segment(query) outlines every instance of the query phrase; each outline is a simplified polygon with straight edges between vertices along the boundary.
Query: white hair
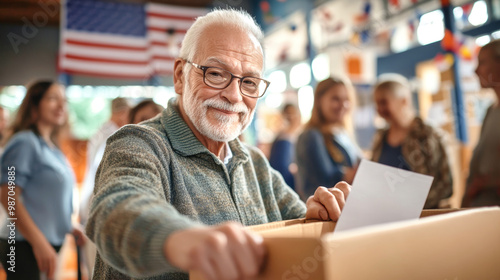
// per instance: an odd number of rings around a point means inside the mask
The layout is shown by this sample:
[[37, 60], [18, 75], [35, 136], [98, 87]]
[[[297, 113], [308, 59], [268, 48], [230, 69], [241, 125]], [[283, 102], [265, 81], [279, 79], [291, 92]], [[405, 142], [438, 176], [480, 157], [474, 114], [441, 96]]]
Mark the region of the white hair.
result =
[[221, 24], [228, 27], [235, 27], [251, 34], [260, 42], [262, 42], [263, 36], [263, 32], [252, 17], [245, 11], [232, 9], [215, 9], [204, 16], [198, 17], [193, 24], [188, 30], [183, 40], [180, 50], [180, 57], [192, 61], [197, 51], [198, 46], [198, 42], [205, 28], [211, 25], [217, 24]]
[[[249, 110], [243, 103], [239, 104], [226, 104], [223, 100], [210, 99], [203, 101], [196, 97], [190, 89], [189, 81], [189, 72], [187, 67], [191, 67], [189, 63], [185, 63], [183, 71], [186, 82], [184, 84], [184, 94], [181, 96], [186, 113], [188, 117], [199, 132], [203, 135], [211, 139], [224, 142], [232, 140], [239, 136], [246, 128], [250, 123], [254, 115], [255, 109]], [[203, 42], [199, 41], [207, 27], [214, 25], [222, 25], [228, 28], [235, 28], [240, 31], [253, 36], [260, 42], [262, 48], [263, 33], [252, 17], [246, 12], [242, 10], [228, 9], [216, 9], [203, 16], [197, 18], [193, 24], [188, 30], [183, 40], [179, 55], [183, 59], [193, 61], [199, 47]], [[234, 117], [229, 117], [217, 116], [220, 125], [216, 126], [212, 125], [206, 118], [207, 110], [208, 107], [222, 108], [229, 111], [239, 112], [239, 119], [235, 121]]]
[[411, 89], [409, 81], [403, 76], [399, 74], [393, 73], [386, 73], [388, 74], [383, 74], [379, 76], [374, 92], [380, 89], [389, 90], [392, 96], [398, 98], [403, 98], [407, 99], [411, 102]]

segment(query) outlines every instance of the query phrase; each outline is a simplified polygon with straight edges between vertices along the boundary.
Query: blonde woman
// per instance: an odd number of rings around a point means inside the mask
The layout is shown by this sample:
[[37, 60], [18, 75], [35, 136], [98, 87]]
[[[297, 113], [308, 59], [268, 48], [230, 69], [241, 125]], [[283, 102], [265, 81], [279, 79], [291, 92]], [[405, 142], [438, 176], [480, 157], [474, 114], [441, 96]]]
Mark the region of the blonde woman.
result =
[[398, 75], [392, 75], [377, 84], [374, 91], [374, 98], [378, 114], [387, 122], [387, 127], [378, 131], [374, 138], [372, 160], [387, 165], [432, 176], [434, 180], [425, 204], [423, 208], [438, 208], [441, 200], [450, 197], [453, 191], [452, 176], [446, 152], [443, 145], [441, 135], [432, 127], [424, 122], [421, 118], [417, 117], [411, 101], [411, 91], [405, 78]]
[[353, 106], [353, 98], [345, 82], [339, 79], [331, 77], [318, 83], [315, 91], [313, 108], [310, 120], [306, 123], [305, 128], [299, 137], [296, 147], [296, 157], [298, 169], [296, 184], [298, 193], [305, 199], [312, 195], [318, 186], [333, 187], [338, 181], [344, 181], [352, 183], [357, 165], [362, 156], [361, 151], [348, 131], [353, 127], [349, 124], [349, 114]]

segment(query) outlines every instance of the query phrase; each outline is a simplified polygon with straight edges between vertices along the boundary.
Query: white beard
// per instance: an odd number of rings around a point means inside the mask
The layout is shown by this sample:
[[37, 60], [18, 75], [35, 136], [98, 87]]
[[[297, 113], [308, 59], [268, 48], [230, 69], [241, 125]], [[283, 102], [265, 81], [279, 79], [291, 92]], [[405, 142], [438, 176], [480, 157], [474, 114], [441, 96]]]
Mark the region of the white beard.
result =
[[[233, 140], [239, 136], [248, 126], [253, 118], [255, 110], [250, 110], [243, 102], [235, 104], [232, 104], [224, 101], [216, 97], [202, 101], [194, 96], [194, 95], [189, 89], [188, 82], [186, 84], [182, 98], [184, 109], [188, 117], [198, 131], [203, 135], [215, 141], [226, 142]], [[240, 114], [238, 115], [229, 116], [216, 112], [212, 114], [217, 120], [217, 125], [210, 122], [207, 115], [209, 107], [220, 109], [228, 111], [238, 112]]]

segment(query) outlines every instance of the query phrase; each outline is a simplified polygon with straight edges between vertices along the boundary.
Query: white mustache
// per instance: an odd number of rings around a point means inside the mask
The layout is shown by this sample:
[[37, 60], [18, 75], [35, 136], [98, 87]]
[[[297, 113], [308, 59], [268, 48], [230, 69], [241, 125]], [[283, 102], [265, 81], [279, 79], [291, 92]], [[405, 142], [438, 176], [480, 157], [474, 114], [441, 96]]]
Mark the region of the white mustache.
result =
[[208, 107], [212, 107], [218, 109], [232, 112], [239, 113], [247, 114], [249, 110], [248, 109], [243, 103], [232, 104], [227, 102], [225, 102], [219, 99], [208, 99], [204, 101], [203, 102], [203, 106]]

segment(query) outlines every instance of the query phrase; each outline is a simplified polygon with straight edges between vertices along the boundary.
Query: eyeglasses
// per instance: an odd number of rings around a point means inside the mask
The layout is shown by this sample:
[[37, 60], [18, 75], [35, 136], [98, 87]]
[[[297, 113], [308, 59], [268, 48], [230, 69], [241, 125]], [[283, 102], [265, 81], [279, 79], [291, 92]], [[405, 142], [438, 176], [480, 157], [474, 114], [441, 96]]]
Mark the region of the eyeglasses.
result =
[[213, 88], [218, 89], [223, 89], [228, 87], [235, 78], [239, 80], [239, 86], [241, 94], [253, 98], [258, 98], [262, 97], [265, 93], [270, 83], [269, 81], [262, 79], [248, 76], [240, 77], [234, 75], [230, 72], [221, 68], [215, 67], [202, 66], [187, 60], [185, 61], [203, 71], [203, 80], [206, 85]]

